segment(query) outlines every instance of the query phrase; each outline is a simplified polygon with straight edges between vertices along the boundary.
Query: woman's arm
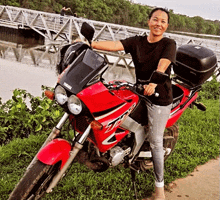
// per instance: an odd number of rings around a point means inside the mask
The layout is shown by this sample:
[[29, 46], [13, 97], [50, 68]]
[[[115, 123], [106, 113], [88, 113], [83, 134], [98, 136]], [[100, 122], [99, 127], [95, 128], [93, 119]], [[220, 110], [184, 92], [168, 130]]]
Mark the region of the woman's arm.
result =
[[[168, 59], [163, 58], [161, 59], [160, 59], [157, 69], [157, 71], [164, 73], [167, 69], [171, 63], [172, 62]], [[155, 93], [155, 89], [157, 86], [157, 84], [151, 83], [147, 84], [149, 85], [144, 85], [144, 95], [146, 95], [150, 96]]]
[[91, 46], [95, 49], [109, 51], [119, 51], [124, 50], [124, 48], [121, 42], [119, 41], [93, 41]]
[[172, 62], [168, 59], [163, 58], [161, 59], [160, 59], [157, 69], [157, 71], [164, 73], [167, 69], [171, 63]]

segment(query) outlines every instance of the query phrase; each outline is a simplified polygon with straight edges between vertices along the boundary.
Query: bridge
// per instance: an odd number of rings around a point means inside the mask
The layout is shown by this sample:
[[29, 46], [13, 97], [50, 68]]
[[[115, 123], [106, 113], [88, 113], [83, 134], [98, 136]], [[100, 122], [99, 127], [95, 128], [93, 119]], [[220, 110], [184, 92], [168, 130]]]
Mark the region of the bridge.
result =
[[[137, 35], [145, 35], [149, 33], [149, 30], [145, 29], [126, 26], [108, 23], [70, 16], [61, 16], [58, 14], [44, 12], [10, 6], [6, 6], [0, 5], [0, 26], [4, 26], [13, 28], [18, 29], [32, 29], [45, 38], [45, 42], [48, 43], [42, 48], [45, 51], [43, 55], [38, 58], [34, 58], [35, 54], [29, 52], [34, 63], [38, 65], [41, 59], [52, 50], [53, 53], [56, 53], [57, 49], [56, 45], [63, 45], [69, 43], [71, 43], [73, 39], [79, 37], [83, 40], [84, 39], [80, 32], [80, 29], [83, 22], [87, 22], [94, 27], [95, 33], [94, 40], [118, 40]], [[201, 45], [209, 48], [213, 50], [217, 56], [219, 64], [220, 62], [220, 40], [220, 36], [203, 35], [203, 38], [201, 38], [190, 36], [171, 33], [165, 33], [165, 36], [173, 39], [177, 42], [177, 46], [191, 43]], [[110, 52], [98, 51], [105, 56], [108, 62], [113, 64], [113, 67], [117, 67], [121, 63], [134, 78], [133, 73], [131, 73], [131, 69], [133, 68], [133, 64], [129, 55], [127, 55], [123, 52], [116, 52], [114, 53]], [[31, 50], [33, 51], [37, 50], [36, 48]], [[210, 40], [209, 37], [215, 38]], [[45, 47], [49, 45], [49, 49]], [[20, 55], [17, 52], [16, 56]]]

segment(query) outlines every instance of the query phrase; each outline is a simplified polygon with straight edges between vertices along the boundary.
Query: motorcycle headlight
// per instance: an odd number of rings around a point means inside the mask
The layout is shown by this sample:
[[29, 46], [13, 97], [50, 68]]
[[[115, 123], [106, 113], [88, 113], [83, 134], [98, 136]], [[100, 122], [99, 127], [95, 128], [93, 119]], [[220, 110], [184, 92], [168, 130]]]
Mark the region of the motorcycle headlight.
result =
[[59, 87], [58, 85], [55, 89], [55, 98], [57, 102], [61, 105], [63, 105], [67, 102], [68, 98], [67, 94], [64, 88], [59, 85]]
[[81, 101], [77, 96], [73, 95], [71, 95], [68, 100], [68, 106], [69, 110], [72, 114], [77, 115], [81, 113], [82, 109], [82, 105]]

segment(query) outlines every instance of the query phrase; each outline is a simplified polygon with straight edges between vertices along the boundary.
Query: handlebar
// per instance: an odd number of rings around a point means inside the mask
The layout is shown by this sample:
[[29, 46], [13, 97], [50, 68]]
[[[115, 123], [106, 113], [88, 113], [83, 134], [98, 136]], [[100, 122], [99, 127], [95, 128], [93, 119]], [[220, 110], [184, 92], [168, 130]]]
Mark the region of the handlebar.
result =
[[130, 89], [134, 89], [135, 88], [135, 84], [134, 84], [127, 82], [114, 81], [113, 84], [109, 84], [107, 87], [109, 88], [107, 89], [113, 90], [117, 90], [123, 87], [129, 88]]
[[[127, 82], [114, 81], [112, 84], [108, 84], [107, 87], [110, 90], [118, 90], [122, 88], [123, 87], [130, 90], [136, 94], [140, 97], [146, 100], [151, 103], [149, 99], [145, 96], [144, 95], [144, 89], [143, 84], [135, 84]], [[155, 97], [159, 97], [159, 93], [154, 93]]]

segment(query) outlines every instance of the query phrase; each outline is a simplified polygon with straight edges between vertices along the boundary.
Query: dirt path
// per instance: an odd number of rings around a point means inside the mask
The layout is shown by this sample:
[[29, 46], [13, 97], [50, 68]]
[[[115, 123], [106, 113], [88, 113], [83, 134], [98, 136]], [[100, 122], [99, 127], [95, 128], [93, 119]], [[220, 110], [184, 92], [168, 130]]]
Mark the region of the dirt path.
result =
[[217, 160], [211, 160], [205, 164], [201, 166], [199, 166], [189, 175], [185, 178], [179, 179], [175, 181], [170, 184], [170, 190], [166, 191], [166, 200], [219, 200], [219, 167], [219, 163], [220, 159], [215, 159]]

